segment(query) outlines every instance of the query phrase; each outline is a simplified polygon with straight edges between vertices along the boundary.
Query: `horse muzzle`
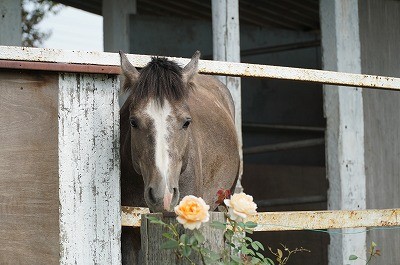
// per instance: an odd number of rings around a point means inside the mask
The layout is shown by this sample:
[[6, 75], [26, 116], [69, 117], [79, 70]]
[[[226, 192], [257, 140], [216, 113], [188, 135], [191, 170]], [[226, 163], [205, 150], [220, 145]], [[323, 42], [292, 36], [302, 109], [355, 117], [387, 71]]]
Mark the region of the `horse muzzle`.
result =
[[144, 195], [146, 203], [152, 212], [166, 212], [173, 211], [173, 208], [177, 205], [179, 198], [179, 190], [177, 187], [173, 188], [171, 193], [170, 189], [162, 188], [158, 187], [158, 188], [149, 186], [146, 190]]

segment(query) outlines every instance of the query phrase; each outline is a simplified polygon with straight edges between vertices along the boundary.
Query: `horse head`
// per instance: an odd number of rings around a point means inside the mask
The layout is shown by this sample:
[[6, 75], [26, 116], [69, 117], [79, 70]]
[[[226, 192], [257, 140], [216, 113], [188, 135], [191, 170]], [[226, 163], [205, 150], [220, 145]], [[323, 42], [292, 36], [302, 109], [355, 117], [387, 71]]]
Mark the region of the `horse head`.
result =
[[179, 179], [182, 172], [186, 169], [189, 152], [192, 119], [187, 99], [194, 76], [197, 72], [200, 53], [196, 51], [191, 60], [183, 69], [175, 63], [163, 58], [152, 58], [151, 62], [139, 72], [128, 60], [125, 54], [121, 52], [121, 68], [124, 79], [123, 90], [129, 91], [130, 96], [125, 104], [129, 104], [129, 116], [130, 134], [130, 150], [133, 167], [136, 172], [143, 177], [144, 187], [144, 199], [152, 212], [165, 211], [171, 211], [178, 202], [180, 193], [179, 188]]

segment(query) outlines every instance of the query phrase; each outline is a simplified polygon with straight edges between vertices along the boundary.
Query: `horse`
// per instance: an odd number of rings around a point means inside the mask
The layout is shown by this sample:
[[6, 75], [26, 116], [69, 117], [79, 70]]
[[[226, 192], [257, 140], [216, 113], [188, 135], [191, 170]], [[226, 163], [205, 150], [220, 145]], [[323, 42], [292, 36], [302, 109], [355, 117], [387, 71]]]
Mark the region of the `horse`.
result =
[[[151, 61], [139, 72], [129, 61], [124, 53], [120, 51], [122, 79], [122, 91], [129, 95], [120, 110], [121, 205], [149, 207], [151, 212], [167, 212], [172, 210], [185, 195], [192, 195], [202, 197], [212, 210], [216, 208], [216, 194], [219, 189], [234, 189], [238, 178], [240, 163], [238, 141], [234, 122], [235, 118], [233, 99], [227, 87], [216, 78], [198, 73], [198, 64], [200, 52], [196, 51], [188, 64], [182, 68], [175, 62], [162, 57], [152, 57]], [[134, 264], [139, 262], [137, 258], [140, 247], [139, 229], [123, 228], [122, 235], [122, 248], [123, 264]]]

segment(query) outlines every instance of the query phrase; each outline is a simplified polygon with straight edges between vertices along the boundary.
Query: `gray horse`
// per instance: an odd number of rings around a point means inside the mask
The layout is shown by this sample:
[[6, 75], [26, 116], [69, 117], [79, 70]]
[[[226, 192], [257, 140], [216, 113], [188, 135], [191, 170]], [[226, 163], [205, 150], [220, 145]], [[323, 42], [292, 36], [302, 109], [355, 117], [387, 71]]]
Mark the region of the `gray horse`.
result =
[[[148, 206], [152, 212], [171, 211], [181, 198], [187, 195], [202, 197], [211, 209], [215, 209], [216, 194], [219, 189], [234, 189], [238, 177], [240, 162], [238, 148], [238, 141], [234, 123], [234, 104], [228, 89], [214, 77], [198, 74], [198, 61], [201, 53], [197, 51], [189, 62], [183, 69], [173, 62], [164, 58], [155, 57], [139, 72], [128, 60], [124, 53], [120, 52], [123, 81], [123, 91], [130, 94], [120, 111], [121, 141], [121, 198], [123, 206]], [[122, 235], [122, 246], [123, 264], [134, 264], [138, 262], [136, 258], [140, 247], [140, 238], [139, 231], [131, 228], [124, 228]]]

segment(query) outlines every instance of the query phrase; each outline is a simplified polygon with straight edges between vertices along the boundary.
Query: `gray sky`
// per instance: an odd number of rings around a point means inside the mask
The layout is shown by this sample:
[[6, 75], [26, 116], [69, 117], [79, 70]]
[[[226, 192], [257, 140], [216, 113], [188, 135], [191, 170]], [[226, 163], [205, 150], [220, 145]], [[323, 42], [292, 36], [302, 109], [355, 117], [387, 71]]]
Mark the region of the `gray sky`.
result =
[[56, 15], [48, 15], [41, 23], [39, 27], [44, 30], [52, 30], [52, 36], [44, 43], [43, 47], [48, 48], [53, 48], [73, 50], [99, 51], [103, 51], [103, 20], [102, 16], [93, 14], [77, 9], [70, 7], [65, 7]]

